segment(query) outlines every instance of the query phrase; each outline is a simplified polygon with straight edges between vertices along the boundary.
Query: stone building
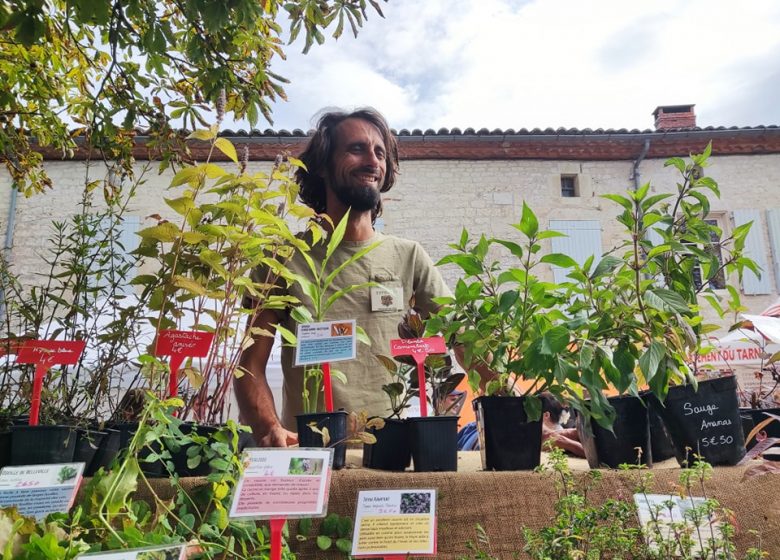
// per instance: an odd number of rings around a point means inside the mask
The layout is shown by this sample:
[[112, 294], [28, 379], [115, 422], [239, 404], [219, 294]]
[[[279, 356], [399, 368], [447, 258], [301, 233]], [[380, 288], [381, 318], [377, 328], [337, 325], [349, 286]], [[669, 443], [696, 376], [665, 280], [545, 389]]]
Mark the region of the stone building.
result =
[[[663, 166], [668, 157], [700, 152], [712, 141], [712, 159], [708, 172], [719, 184], [723, 198], [713, 202], [711, 217], [728, 233], [733, 227], [751, 220], [755, 223], [748, 241], [748, 252], [764, 270], [760, 278], [748, 274], [741, 287], [749, 310], [757, 312], [776, 299], [780, 290], [780, 128], [774, 126], [697, 128], [693, 105], [657, 107], [654, 130], [559, 129], [533, 130], [398, 130], [401, 154], [401, 174], [395, 187], [385, 195], [384, 214], [377, 223], [385, 232], [420, 240], [435, 260], [448, 252], [447, 244], [457, 241], [463, 227], [473, 234], [511, 238], [515, 230], [509, 225], [519, 221], [523, 200], [533, 208], [543, 226], [572, 235], [554, 240], [553, 251], [569, 253], [580, 260], [613, 247], [618, 233], [617, 206], [599, 195], [622, 192], [648, 181], [658, 193], [675, 190], [676, 171]], [[7, 173], [0, 173], [0, 232], [4, 235], [7, 258], [27, 280], [41, 269], [40, 257], [52, 219], [62, 218], [75, 211], [87, 174], [91, 180], [104, 178], [108, 171], [103, 163], [58, 160], [56, 154], [47, 154], [46, 168], [55, 183], [51, 192], [29, 198], [14, 195]], [[268, 168], [279, 152], [298, 154], [307, 139], [303, 131], [225, 131], [221, 134], [238, 146], [248, 145], [252, 168]], [[136, 229], [153, 223], [147, 216], [169, 212], [162, 199], [172, 174], [157, 174], [154, 161], [132, 206], [125, 233], [126, 243], [131, 246]], [[143, 136], [138, 136], [138, 171], [144, 166]], [[444, 268], [443, 273], [450, 285], [456, 281], [456, 270]], [[194, 157], [204, 159], [203, 146], [193, 145]]]

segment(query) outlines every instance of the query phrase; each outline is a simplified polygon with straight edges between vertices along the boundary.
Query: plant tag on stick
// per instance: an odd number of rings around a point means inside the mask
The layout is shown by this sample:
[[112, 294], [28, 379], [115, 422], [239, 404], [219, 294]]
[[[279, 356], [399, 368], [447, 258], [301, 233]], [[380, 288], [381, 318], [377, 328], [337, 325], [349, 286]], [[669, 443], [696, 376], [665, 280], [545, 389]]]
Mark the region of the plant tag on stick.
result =
[[424, 367], [424, 363], [428, 355], [435, 354], [447, 354], [446, 342], [442, 336], [434, 336], [434, 337], [407, 339], [394, 339], [390, 341], [391, 354], [393, 357], [402, 356], [411, 356], [414, 360], [417, 366], [418, 380], [420, 391], [420, 413], [421, 417], [427, 417], [427, 399], [425, 398], [426, 390], [425, 391], [426, 384]]
[[184, 359], [188, 357], [199, 358], [207, 356], [215, 333], [200, 331], [161, 330], [157, 338], [155, 356], [170, 356], [169, 398], [178, 395], [178, 372]]
[[54, 512], [67, 513], [74, 502], [86, 463], [63, 463], [59, 464], [4, 467], [0, 472], [0, 508], [16, 506], [20, 514], [41, 519]]
[[42, 387], [44, 378], [49, 369], [54, 365], [76, 365], [86, 345], [86, 341], [27, 340], [19, 347], [16, 362], [20, 364], [35, 364], [35, 370], [31, 403], [29, 425], [38, 425]]
[[358, 497], [351, 555], [356, 558], [381, 556], [387, 559], [397, 559], [406, 558], [410, 555], [426, 555], [435, 556], [437, 551], [436, 507], [437, 495], [435, 489], [409, 489], [407, 490], [380, 490], [360, 491]]

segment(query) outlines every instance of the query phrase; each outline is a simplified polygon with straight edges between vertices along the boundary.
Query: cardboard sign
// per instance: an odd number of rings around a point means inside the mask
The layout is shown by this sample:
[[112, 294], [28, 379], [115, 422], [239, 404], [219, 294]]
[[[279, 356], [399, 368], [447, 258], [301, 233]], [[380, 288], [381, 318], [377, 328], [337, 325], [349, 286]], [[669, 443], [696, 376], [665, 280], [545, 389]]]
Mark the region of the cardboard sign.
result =
[[188, 357], [198, 358], [207, 356], [215, 333], [199, 331], [161, 330], [158, 335], [154, 352], [158, 356], [171, 356], [170, 362], [169, 397], [178, 395], [178, 372], [184, 359]]
[[355, 557], [368, 557], [403, 558], [409, 555], [435, 555], [437, 542], [436, 527], [436, 489], [410, 489], [406, 490], [381, 490], [359, 491], [351, 555]]
[[91, 560], [184, 560], [187, 558], [186, 549], [186, 545], [158, 546], [130, 549], [83, 554], [76, 557]]
[[424, 362], [428, 355], [433, 354], [447, 354], [446, 344], [442, 336], [435, 336], [435, 337], [408, 339], [394, 339], [390, 341], [391, 349], [391, 354], [393, 357], [402, 356], [412, 356], [417, 366], [418, 380], [418, 384], [421, 396], [419, 400], [421, 417], [427, 417], [426, 381], [424, 369]]
[[4, 467], [0, 472], [0, 507], [8, 507], [15, 506], [22, 515], [43, 519], [48, 514], [58, 512], [66, 513], [74, 502], [84, 469], [85, 463], [65, 463], [61, 464]]
[[267, 519], [297, 517], [323, 517], [326, 513], [329, 484], [334, 450], [329, 448], [253, 448], [245, 451], [243, 458], [244, 472], [237, 484], [229, 514], [230, 518], [247, 519]]
[[27, 340], [19, 347], [16, 362], [22, 364], [35, 364], [35, 369], [32, 394], [29, 425], [38, 425], [41, 395], [44, 377], [49, 369], [54, 365], [73, 365], [77, 363], [86, 345], [86, 341]]
[[297, 324], [297, 340], [294, 365], [299, 366], [356, 359], [356, 321], [352, 319], [315, 323]]
[[[722, 539], [719, 524], [716, 519], [704, 518], [697, 526], [685, 512], [694, 507], [701, 507], [705, 502], [707, 498], [672, 495], [645, 494], [634, 494], [634, 500], [637, 506], [638, 516], [646, 537], [649, 546], [653, 549], [657, 548], [657, 529], [665, 540], [669, 539], [672, 534], [671, 524], [685, 522], [692, 529], [689, 534], [693, 542], [692, 553], [701, 553], [704, 548], [710, 549], [707, 539], [713, 538]], [[652, 527], [654, 515], [658, 524]], [[681, 556], [683, 551], [679, 551]]]

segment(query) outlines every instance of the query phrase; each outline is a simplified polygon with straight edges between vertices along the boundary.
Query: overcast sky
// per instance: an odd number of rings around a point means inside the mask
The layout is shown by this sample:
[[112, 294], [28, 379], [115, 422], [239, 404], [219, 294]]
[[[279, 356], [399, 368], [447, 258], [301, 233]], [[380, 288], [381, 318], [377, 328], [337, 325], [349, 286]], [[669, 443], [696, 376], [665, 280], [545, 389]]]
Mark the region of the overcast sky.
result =
[[275, 105], [273, 129], [312, 128], [312, 115], [323, 107], [372, 105], [384, 113], [394, 128], [578, 128], [653, 128], [652, 110], [657, 106], [694, 103], [699, 126], [729, 126], [780, 125], [780, 0], [391, 0], [382, 4], [384, 19], [372, 12], [356, 40], [347, 31], [337, 42], [331, 39], [302, 56], [300, 43], [287, 48], [288, 60], [276, 62], [273, 69], [291, 80], [287, 90], [289, 100]]

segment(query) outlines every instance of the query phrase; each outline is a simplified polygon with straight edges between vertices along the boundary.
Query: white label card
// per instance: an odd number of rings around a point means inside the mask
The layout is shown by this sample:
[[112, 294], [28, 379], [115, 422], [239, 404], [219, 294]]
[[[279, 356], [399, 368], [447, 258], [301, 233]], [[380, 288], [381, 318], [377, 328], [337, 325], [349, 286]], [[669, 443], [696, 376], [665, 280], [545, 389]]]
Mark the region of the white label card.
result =
[[297, 324], [297, 341], [294, 366], [297, 366], [335, 362], [356, 359], [356, 321], [352, 319], [315, 323]]
[[693, 541], [692, 553], [701, 553], [704, 548], [712, 548], [708, 544], [709, 539], [720, 539], [721, 535], [718, 521], [707, 517], [703, 518], [697, 527], [688, 512], [695, 507], [700, 507], [706, 502], [706, 498], [700, 497], [682, 497], [675, 495], [645, 494], [635, 494], [634, 498], [637, 508], [640, 522], [649, 546], [656, 550], [659, 538], [665, 541], [673, 537], [673, 531], [672, 524], [685, 523], [693, 530], [689, 531], [690, 537]]
[[48, 514], [58, 512], [67, 512], [73, 503], [81, 480], [85, 463], [63, 463], [58, 464], [4, 467], [0, 472], [0, 507], [16, 506], [22, 515], [43, 519]]
[[358, 497], [353, 539], [352, 557], [380, 556], [435, 555], [437, 542], [436, 527], [436, 489], [406, 489], [404, 490], [382, 490], [360, 491]]
[[326, 515], [330, 476], [334, 450], [329, 448], [253, 448], [245, 450], [243, 458], [244, 472], [236, 487], [228, 517], [235, 518], [262, 519], [300, 517], [322, 517]]
[[83, 554], [77, 557], [92, 560], [184, 560], [187, 558], [186, 551], [186, 545], [178, 545], [174, 546], [154, 547], [147, 547], [135, 549], [131, 549]]

